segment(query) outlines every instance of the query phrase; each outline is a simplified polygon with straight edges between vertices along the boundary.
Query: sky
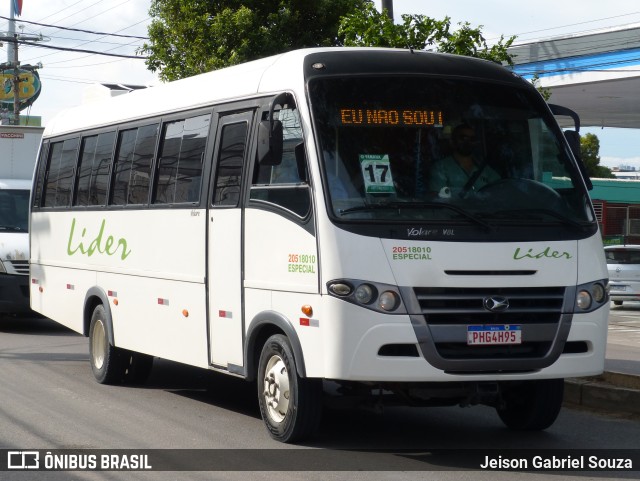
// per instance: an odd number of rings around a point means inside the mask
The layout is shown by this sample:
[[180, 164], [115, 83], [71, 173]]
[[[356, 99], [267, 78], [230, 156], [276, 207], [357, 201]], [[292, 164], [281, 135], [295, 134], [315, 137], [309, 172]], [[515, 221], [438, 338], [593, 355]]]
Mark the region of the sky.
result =
[[[39, 73], [42, 84], [41, 94], [30, 109], [21, 113], [42, 116], [43, 126], [61, 110], [81, 104], [87, 88], [96, 83], [117, 83], [141, 85], [159, 85], [157, 75], [147, 70], [143, 59], [126, 59], [79, 52], [65, 52], [44, 47], [52, 46], [136, 56], [136, 50], [145, 40], [104, 35], [105, 33], [145, 37], [150, 19], [148, 12], [151, 0], [23, 0], [22, 16], [17, 17], [17, 24], [25, 35], [43, 34], [45, 40], [37, 43], [42, 46], [19, 46], [19, 57], [21, 64], [44, 64]], [[394, 0], [394, 17], [398, 23], [403, 13], [423, 14], [440, 20], [449, 15], [454, 26], [459, 22], [468, 22], [473, 26], [482, 26], [482, 32], [491, 45], [501, 37], [517, 36], [516, 44], [563, 35], [584, 33], [598, 29], [640, 23], [640, 4], [635, 0], [538, 0], [531, 2], [500, 0], [454, 0], [445, 2], [430, 0]], [[622, 164], [640, 168], [640, 131], [627, 129], [581, 129], [581, 133], [594, 132], [600, 140], [601, 165], [616, 167]], [[9, 17], [11, 0], [0, 0], [0, 16]], [[97, 32], [92, 34], [30, 24], [24, 21]], [[7, 60], [6, 43], [0, 50], [0, 63]], [[8, 22], [0, 17], [0, 31], [5, 32], [8, 28]], [[373, 0], [377, 7], [381, 7], [381, 0]]]

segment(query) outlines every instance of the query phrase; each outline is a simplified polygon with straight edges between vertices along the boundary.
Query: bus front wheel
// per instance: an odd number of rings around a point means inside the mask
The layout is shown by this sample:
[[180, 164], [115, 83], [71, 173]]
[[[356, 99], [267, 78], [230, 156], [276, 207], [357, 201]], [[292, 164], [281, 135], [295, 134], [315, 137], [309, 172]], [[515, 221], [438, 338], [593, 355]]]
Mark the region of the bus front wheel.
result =
[[507, 427], [516, 430], [525, 431], [544, 430], [554, 423], [562, 407], [564, 388], [564, 379], [550, 379], [548, 380], [541, 380], [506, 383], [502, 387], [502, 400], [496, 408], [498, 415]]
[[103, 305], [98, 305], [94, 310], [91, 319], [89, 335], [89, 343], [90, 359], [92, 371], [97, 381], [102, 384], [112, 384], [121, 382], [123, 371], [123, 362], [121, 350], [113, 346], [109, 342], [108, 329], [106, 321], [106, 313]]
[[298, 441], [312, 436], [318, 428], [322, 411], [322, 379], [302, 378], [298, 376], [292, 348], [287, 337], [280, 334], [270, 336], [264, 345], [259, 359], [258, 370], [258, 392], [261, 415], [272, 438], [282, 442], [289, 442]]

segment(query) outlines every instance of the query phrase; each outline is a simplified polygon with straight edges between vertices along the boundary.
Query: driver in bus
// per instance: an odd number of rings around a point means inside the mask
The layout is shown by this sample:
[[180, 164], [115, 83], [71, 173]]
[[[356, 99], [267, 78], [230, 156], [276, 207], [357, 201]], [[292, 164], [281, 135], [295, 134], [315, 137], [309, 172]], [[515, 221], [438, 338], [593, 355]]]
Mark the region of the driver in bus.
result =
[[434, 163], [431, 169], [428, 182], [428, 190], [437, 197], [444, 198], [449, 198], [453, 195], [464, 195], [467, 191], [479, 189], [488, 184], [498, 180], [502, 177], [495, 170], [485, 163], [479, 163], [474, 159], [473, 154], [477, 141], [474, 129], [467, 124], [460, 124], [453, 130], [451, 138], [452, 154]]

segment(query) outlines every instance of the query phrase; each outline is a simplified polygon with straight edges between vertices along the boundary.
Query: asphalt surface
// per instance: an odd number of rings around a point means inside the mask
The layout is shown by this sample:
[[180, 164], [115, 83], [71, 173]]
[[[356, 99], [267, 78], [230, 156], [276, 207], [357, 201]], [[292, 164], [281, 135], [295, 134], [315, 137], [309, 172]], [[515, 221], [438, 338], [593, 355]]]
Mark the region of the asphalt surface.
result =
[[565, 381], [565, 404], [619, 414], [640, 415], [640, 302], [626, 302], [621, 306], [611, 305], [604, 375], [591, 378], [569, 379]]

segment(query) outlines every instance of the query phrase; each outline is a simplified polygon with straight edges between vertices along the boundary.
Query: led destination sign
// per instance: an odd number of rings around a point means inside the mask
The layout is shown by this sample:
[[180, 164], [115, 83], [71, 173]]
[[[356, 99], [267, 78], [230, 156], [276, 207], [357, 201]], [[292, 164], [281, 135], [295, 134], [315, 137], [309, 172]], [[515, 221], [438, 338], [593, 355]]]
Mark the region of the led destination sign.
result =
[[389, 109], [372, 109], [340, 108], [340, 119], [341, 125], [350, 126], [443, 126], [443, 116], [442, 111], [436, 110]]

